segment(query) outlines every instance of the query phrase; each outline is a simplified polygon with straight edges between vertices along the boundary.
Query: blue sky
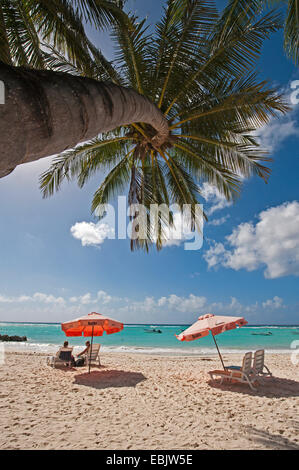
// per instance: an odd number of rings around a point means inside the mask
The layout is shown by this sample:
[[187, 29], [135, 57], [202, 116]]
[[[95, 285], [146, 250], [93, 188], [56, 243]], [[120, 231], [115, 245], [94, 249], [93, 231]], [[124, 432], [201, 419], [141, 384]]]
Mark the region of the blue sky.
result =
[[[82, 313], [93, 311], [104, 312], [129, 323], [190, 323], [203, 313], [242, 315], [252, 324], [274, 323], [278, 324], [299, 323], [298, 277], [299, 273], [299, 210], [298, 185], [299, 163], [299, 107], [294, 105], [291, 113], [279, 121], [273, 121], [261, 131], [260, 140], [269, 150], [274, 161], [271, 165], [272, 173], [268, 185], [256, 178], [245, 181], [243, 191], [238, 201], [229, 207], [211, 187], [205, 187], [205, 208], [210, 214], [210, 223], [205, 226], [203, 248], [197, 251], [185, 251], [183, 245], [168, 247], [158, 253], [153, 249], [148, 256], [142, 252], [130, 252], [128, 240], [98, 240], [97, 244], [82, 246], [82, 239], [92, 242], [90, 237], [99, 237], [94, 225], [96, 221], [90, 214], [91, 198], [102, 179], [98, 174], [82, 191], [74, 183], [64, 185], [62, 190], [49, 200], [43, 200], [38, 188], [38, 178], [41, 172], [47, 169], [51, 159], [47, 159], [20, 167], [8, 177], [0, 180], [0, 255], [0, 321], [63, 321]], [[259, 67], [261, 77], [268, 79], [290, 96], [292, 91], [290, 87], [291, 82], [299, 79], [299, 72], [283, 54], [282, 33], [277, 33], [265, 45]], [[151, 22], [157, 20], [161, 13], [161, 1], [130, 0], [129, 5], [142, 16], [148, 15]], [[112, 58], [113, 50], [107, 35], [91, 32], [94, 42], [100, 44], [107, 55]]]

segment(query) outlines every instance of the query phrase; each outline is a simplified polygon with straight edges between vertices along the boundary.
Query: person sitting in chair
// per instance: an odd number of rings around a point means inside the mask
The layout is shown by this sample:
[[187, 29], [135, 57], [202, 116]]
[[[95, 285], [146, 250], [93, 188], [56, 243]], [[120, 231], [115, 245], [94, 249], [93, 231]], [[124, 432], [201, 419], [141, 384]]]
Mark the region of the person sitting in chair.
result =
[[76, 366], [80, 366], [84, 365], [86, 357], [89, 354], [91, 345], [90, 346], [90, 341], [86, 341], [85, 345], [86, 347], [82, 352], [77, 355]]
[[[75, 359], [73, 355], [71, 353], [71, 362], [72, 360], [71, 364], [72, 366], [75, 365]], [[68, 341], [64, 341], [63, 348], [69, 348], [69, 344]], [[64, 352], [60, 352], [60, 357], [63, 353]]]

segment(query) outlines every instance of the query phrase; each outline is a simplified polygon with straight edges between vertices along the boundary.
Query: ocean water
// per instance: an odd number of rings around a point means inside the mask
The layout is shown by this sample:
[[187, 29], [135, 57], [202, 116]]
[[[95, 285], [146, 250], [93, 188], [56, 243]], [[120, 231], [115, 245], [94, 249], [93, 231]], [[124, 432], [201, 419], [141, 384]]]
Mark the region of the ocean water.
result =
[[[105, 334], [101, 337], [95, 338], [95, 342], [101, 343], [102, 350], [119, 352], [121, 351], [157, 354], [182, 354], [187, 355], [215, 353], [216, 349], [211, 335], [196, 341], [188, 342], [180, 342], [174, 337], [190, 325], [125, 325], [124, 331], [109, 336]], [[299, 325], [287, 326], [273, 326], [269, 325], [261, 326], [248, 325], [244, 327], [222, 333], [216, 337], [219, 348], [225, 353], [240, 352], [262, 348], [270, 352], [290, 352], [292, 342], [299, 341]], [[74, 353], [78, 352], [89, 338], [66, 338], [59, 324], [17, 323], [0, 322], [0, 334], [27, 336], [28, 341], [23, 343], [3, 343], [6, 350], [23, 351], [31, 351], [53, 353], [66, 339], [74, 349]], [[160, 330], [162, 334], [145, 331], [153, 327]], [[270, 331], [271, 335], [263, 336]]]

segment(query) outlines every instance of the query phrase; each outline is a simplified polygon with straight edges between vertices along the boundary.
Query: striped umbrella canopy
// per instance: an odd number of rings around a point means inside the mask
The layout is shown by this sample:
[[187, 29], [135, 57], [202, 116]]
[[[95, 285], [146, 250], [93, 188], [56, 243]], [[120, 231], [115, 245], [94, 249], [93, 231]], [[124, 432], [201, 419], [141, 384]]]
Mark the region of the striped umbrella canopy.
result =
[[180, 334], [176, 336], [178, 340], [183, 341], [190, 341], [194, 340], [199, 339], [206, 336], [211, 332], [214, 341], [224, 369], [225, 371], [225, 367], [216, 341], [215, 336], [226, 331], [234, 329], [238, 327], [242, 327], [248, 323], [243, 317], [218, 316], [211, 314], [205, 314], [207, 315], [200, 316], [196, 322], [187, 329]]
[[[91, 342], [90, 355], [92, 350], [93, 338], [95, 336], [102, 336], [104, 332], [109, 335], [115, 333], [120, 332], [124, 327], [123, 323], [117, 321], [111, 318], [95, 312], [93, 312], [87, 315], [76, 319], [72, 321], [66, 322], [61, 324], [62, 329], [67, 337], [79, 337], [77, 336], [92, 337]], [[90, 360], [89, 362], [89, 373], [90, 371]]]

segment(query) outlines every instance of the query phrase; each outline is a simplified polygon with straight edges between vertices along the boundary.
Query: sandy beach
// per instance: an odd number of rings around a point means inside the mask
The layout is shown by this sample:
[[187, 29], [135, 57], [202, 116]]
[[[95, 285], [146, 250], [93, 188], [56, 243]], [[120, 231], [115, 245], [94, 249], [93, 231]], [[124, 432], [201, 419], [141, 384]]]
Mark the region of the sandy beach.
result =
[[[0, 449], [156, 449], [299, 449], [299, 380], [298, 367], [291, 363], [289, 354], [266, 354], [266, 362], [275, 377], [264, 380], [255, 393], [245, 385], [211, 384], [207, 371], [220, 367], [218, 357], [155, 356], [131, 354], [102, 353], [102, 368], [93, 368], [89, 376], [86, 368], [67, 369], [53, 369], [46, 365], [46, 355], [22, 353], [7, 353], [5, 366], [0, 366], [1, 387], [0, 392]], [[228, 354], [224, 355], [226, 364], [240, 364], [242, 356]]]

